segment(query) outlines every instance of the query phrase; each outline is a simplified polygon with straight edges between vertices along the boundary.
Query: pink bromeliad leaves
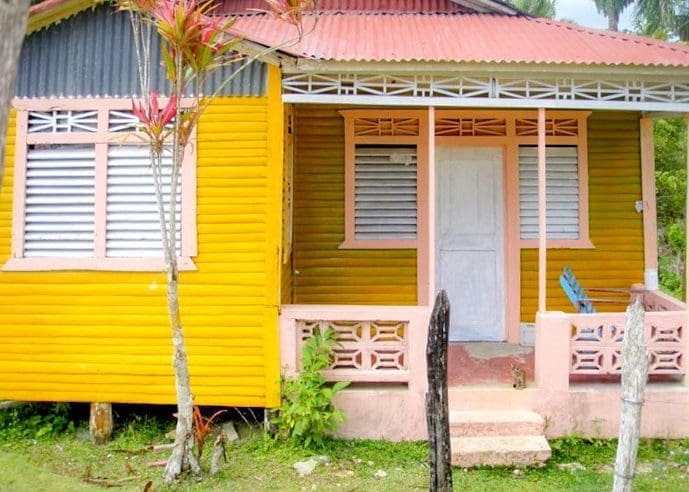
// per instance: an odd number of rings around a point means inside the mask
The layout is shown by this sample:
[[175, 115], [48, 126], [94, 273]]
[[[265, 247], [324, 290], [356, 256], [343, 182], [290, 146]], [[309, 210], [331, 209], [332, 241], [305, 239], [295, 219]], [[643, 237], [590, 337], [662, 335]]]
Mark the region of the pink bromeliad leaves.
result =
[[149, 98], [148, 105], [141, 102], [132, 101], [132, 113], [140, 120], [143, 125], [143, 131], [148, 134], [151, 140], [155, 145], [157, 153], [161, 151], [165, 141], [170, 131], [166, 129], [167, 125], [172, 122], [176, 115], [177, 107], [177, 99], [174, 95], [169, 98], [165, 107], [161, 109], [157, 92], [151, 92]]
[[303, 15], [306, 11], [311, 10], [315, 7], [316, 0], [266, 0], [266, 2], [270, 8], [268, 12], [279, 19], [295, 26], [300, 27], [303, 21]]

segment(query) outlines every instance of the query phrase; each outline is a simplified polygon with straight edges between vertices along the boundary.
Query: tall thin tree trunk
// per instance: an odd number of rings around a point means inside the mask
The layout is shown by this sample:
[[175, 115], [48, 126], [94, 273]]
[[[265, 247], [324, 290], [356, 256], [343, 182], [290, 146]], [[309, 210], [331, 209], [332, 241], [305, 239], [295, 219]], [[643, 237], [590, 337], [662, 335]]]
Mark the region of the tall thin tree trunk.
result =
[[23, 39], [25, 35], [28, 15], [29, 0], [0, 0], [0, 39], [0, 187], [4, 172], [4, 168], [6, 137], [10, 105], [13, 94], [16, 76], [18, 60]]
[[[187, 356], [179, 308], [178, 271], [176, 255], [174, 254], [169, 258], [167, 280], [167, 297], [169, 318], [172, 332], [173, 352], [173, 367], [175, 375], [177, 403], [177, 422], [175, 446], [166, 466], [165, 475], [165, 481], [170, 483], [180, 476], [184, 470], [189, 469], [195, 477], [200, 478], [201, 474], [200, 465], [193, 451], [194, 442], [193, 435], [193, 399], [191, 390]], [[174, 240], [171, 245], [172, 250], [175, 251], [175, 245]]]
[[177, 404], [178, 409], [175, 445], [165, 471], [165, 481], [170, 483], [184, 471], [188, 469], [199, 481], [201, 477], [200, 465], [193, 451], [194, 442], [193, 415], [193, 398], [190, 381], [187, 355], [179, 306], [179, 275], [177, 259], [178, 252], [176, 245], [177, 229], [176, 214], [177, 188], [180, 177], [184, 148], [181, 144], [181, 122], [182, 116], [181, 103], [184, 92], [183, 61], [181, 52], [177, 50], [175, 60], [177, 77], [172, 86], [172, 90], [177, 102], [173, 136], [173, 155], [170, 179], [170, 188], [167, 230], [167, 238], [163, 242], [167, 266], [167, 294], [169, 318], [173, 341], [173, 368], [175, 373]]

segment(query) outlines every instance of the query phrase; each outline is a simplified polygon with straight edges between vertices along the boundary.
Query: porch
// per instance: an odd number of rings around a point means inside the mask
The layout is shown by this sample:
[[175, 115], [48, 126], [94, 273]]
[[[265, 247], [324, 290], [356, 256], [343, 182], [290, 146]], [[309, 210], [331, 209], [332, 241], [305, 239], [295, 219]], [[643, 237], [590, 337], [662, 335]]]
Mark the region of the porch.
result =
[[[340, 345], [327, 378], [353, 382], [336, 400], [349, 419], [339, 433], [352, 438], [421, 439], [425, 437], [426, 335], [432, 300], [441, 287], [451, 292], [453, 342], [492, 342], [494, 347], [509, 347], [508, 354], [480, 354], [475, 365], [477, 345], [452, 345], [450, 367], [450, 410], [477, 411], [535, 411], [545, 419], [548, 438], [576, 433], [612, 438], [619, 430], [619, 351], [624, 325], [623, 304], [617, 311], [588, 315], [568, 314], [572, 309], [557, 280], [564, 266], [571, 265], [583, 285], [621, 289], [645, 282], [646, 327], [653, 363], [643, 426], [644, 436], [679, 437], [689, 435], [689, 420], [685, 416], [689, 395], [685, 383], [687, 306], [658, 292], [652, 122], [632, 106], [630, 111], [487, 110], [416, 108], [352, 109], [344, 105], [299, 104], [287, 107], [286, 207], [280, 326], [281, 366], [286, 374], [298, 370], [299, 345], [315, 329], [335, 329]], [[361, 168], [384, 154], [383, 171], [398, 165], [403, 171], [378, 183]], [[510, 365], [515, 360], [531, 377], [524, 391], [512, 388]], [[386, 194], [395, 194], [390, 208]], [[656, 415], [670, 416], [672, 424]]]
[[[402, 439], [421, 439], [425, 438], [426, 336], [431, 308], [391, 306], [284, 305], [280, 317], [281, 359], [284, 374], [291, 374], [298, 370], [300, 344], [316, 329], [333, 329], [337, 334], [336, 358], [326, 376], [332, 381], [344, 380], [352, 382], [352, 386], [338, 396], [337, 403], [347, 414], [347, 423], [339, 430], [344, 437]], [[528, 381], [525, 390], [514, 390], [508, 375], [486, 384], [486, 374], [474, 374], [461, 382], [452, 376], [477, 367], [462, 367], [462, 359], [450, 357], [450, 411], [479, 411], [532, 410], [547, 420], [545, 432], [549, 438], [576, 433], [601, 437], [615, 437], [619, 428], [619, 377], [621, 366], [620, 353], [625, 321], [624, 313], [571, 314], [558, 311], [538, 314], [534, 348], [521, 347], [521, 353], [528, 359], [530, 353], [534, 358], [533, 381]], [[689, 431], [689, 419], [686, 415], [689, 398], [687, 385], [685, 355], [689, 350], [689, 338], [686, 334], [689, 318], [685, 304], [659, 292], [647, 292], [643, 295], [646, 337], [651, 365], [642, 425], [643, 435], [649, 437], [685, 437]], [[495, 376], [496, 359], [488, 356], [484, 367], [492, 367], [489, 378]], [[506, 355], [498, 350], [498, 360]], [[496, 366], [509, 370], [504, 363]]]

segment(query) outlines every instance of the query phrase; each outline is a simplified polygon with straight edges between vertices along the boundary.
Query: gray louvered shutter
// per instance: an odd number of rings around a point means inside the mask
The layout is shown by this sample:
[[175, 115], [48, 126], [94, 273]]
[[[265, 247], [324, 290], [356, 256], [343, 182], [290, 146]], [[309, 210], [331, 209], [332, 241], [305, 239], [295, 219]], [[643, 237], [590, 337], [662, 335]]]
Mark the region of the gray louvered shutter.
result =
[[417, 158], [415, 146], [373, 146], [357, 145], [355, 153], [355, 239], [415, 239], [417, 235]]
[[[139, 257], [162, 256], [161, 230], [152, 175], [149, 162], [149, 148], [145, 145], [111, 145], [108, 150], [106, 243], [106, 256], [111, 257]], [[170, 184], [171, 155], [166, 153], [164, 159], [165, 174], [164, 187], [164, 203], [169, 203]], [[176, 248], [180, 252], [181, 224], [181, 206], [182, 200], [180, 183], [177, 194], [177, 234]], [[166, 206], [166, 213], [170, 209]]]
[[94, 204], [95, 182], [95, 145], [73, 144], [32, 145], [27, 149], [25, 210], [24, 219], [24, 257], [89, 257], [94, 255]]
[[[578, 155], [576, 146], [548, 146], [546, 151], [547, 227], [547, 238], [552, 239], [579, 239], [579, 194]], [[520, 146], [519, 151], [520, 183], [520, 238], [525, 239], [533, 239], [538, 238], [538, 191], [537, 176], [538, 150], [536, 146]]]

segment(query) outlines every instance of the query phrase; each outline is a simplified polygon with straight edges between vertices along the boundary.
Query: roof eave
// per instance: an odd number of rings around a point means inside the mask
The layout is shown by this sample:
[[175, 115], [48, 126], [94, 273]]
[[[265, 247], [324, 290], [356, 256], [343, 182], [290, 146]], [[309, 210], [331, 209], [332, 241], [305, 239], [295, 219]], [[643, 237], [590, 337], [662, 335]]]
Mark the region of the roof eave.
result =
[[516, 75], [532, 74], [560, 76], [565, 75], [575, 76], [588, 75], [604, 75], [608, 77], [623, 76], [627, 78], [631, 75], [638, 76], [639, 79], [650, 78], [656, 79], [660, 76], [686, 80], [689, 73], [689, 66], [645, 65], [601, 64], [546, 63], [520, 62], [462, 62], [452, 61], [434, 62], [412, 61], [395, 62], [385, 61], [348, 61], [318, 60], [306, 58], [297, 58], [295, 63], [283, 67], [286, 73], [415, 73], [456, 74], [458, 70], [467, 73], [477, 73], [494, 72], [504, 75], [512, 73]]
[[27, 28], [27, 35], [48, 26], [59, 22], [89, 8], [92, 8], [106, 0], [46, 0], [30, 7]]
[[451, 0], [451, 1], [460, 5], [474, 10], [480, 13], [495, 13], [511, 15], [530, 15], [518, 9], [512, 5], [500, 0]]

